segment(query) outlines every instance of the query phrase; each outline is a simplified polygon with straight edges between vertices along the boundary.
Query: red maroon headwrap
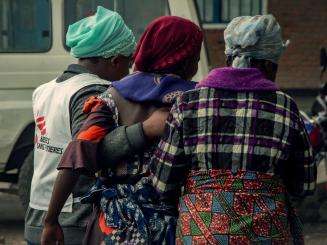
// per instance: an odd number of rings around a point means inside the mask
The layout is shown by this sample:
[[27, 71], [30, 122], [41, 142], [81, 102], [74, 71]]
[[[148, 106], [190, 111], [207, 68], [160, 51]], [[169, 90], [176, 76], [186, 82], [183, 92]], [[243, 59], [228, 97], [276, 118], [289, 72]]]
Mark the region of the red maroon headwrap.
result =
[[138, 43], [136, 50], [134, 54], [135, 70], [139, 71], [148, 72], [163, 70], [165, 70], [178, 64], [184, 60], [199, 55], [203, 38], [202, 30], [194, 23], [186, 19], [175, 16], [164, 16], [156, 19], [149, 24]]

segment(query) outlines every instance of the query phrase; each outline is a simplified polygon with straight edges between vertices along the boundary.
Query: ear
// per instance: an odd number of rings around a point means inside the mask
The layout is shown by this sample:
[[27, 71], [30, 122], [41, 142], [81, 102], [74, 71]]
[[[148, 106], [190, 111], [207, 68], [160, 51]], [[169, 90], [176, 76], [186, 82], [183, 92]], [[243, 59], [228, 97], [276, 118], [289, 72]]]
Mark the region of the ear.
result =
[[226, 56], [225, 63], [226, 61], [226, 66], [230, 67], [232, 64], [232, 57], [230, 56]]
[[119, 56], [115, 56], [111, 58], [110, 57], [110, 62], [112, 65], [112, 66], [116, 67], [120, 62], [120, 57]]

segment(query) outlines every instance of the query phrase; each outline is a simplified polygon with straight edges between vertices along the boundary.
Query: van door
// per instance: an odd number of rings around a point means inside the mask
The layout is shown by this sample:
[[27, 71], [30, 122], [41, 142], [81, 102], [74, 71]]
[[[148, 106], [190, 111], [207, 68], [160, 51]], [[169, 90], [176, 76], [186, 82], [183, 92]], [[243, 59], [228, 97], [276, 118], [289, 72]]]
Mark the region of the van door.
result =
[[3, 42], [0, 48], [0, 52], [9, 52], [13, 53], [26, 52], [43, 52], [48, 50], [51, 44], [50, 39], [50, 29], [49, 31], [50, 24], [49, 11], [44, 11], [49, 9], [49, 0], [16, 0], [12, 1], [4, 0], [0, 3], [0, 8], [2, 19], [2, 29], [1, 33]]
[[[47, 72], [49, 68], [55, 67], [54, 62], [49, 62], [52, 66], [46, 64], [51, 58], [48, 54], [52, 47], [51, 28], [51, 1], [47, 0], [1, 0], [0, 3], [0, 120], [1, 124], [0, 131], [0, 171], [1, 169], [1, 164], [7, 163], [9, 157], [15, 144], [23, 131], [29, 124], [33, 122], [31, 96], [35, 87], [40, 84], [48, 81], [55, 75]], [[6, 170], [15, 164], [12, 162], [6, 166]]]

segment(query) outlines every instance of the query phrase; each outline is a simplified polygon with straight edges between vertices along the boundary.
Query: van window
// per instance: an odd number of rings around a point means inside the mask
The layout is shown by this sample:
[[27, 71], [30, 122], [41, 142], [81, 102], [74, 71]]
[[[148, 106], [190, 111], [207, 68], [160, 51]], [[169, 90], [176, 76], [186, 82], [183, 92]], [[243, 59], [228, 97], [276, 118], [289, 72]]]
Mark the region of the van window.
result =
[[0, 0], [0, 52], [45, 52], [49, 50], [51, 46], [51, 8], [49, 0]]
[[124, 19], [126, 24], [131, 28], [135, 35], [138, 40], [143, 32], [147, 24], [157, 17], [169, 14], [168, 1], [166, 0], [139, 0], [135, 1], [127, 0], [65, 0], [65, 32], [66, 34], [69, 25], [87, 16], [93, 15], [96, 11], [97, 6], [102, 6], [108, 9], [117, 11]]
[[243, 15], [251, 15], [251, 16], [255, 15], [262, 14], [263, 6], [263, 0], [196, 0], [202, 22], [206, 24], [212, 24], [227, 23], [231, 21], [235, 17]]

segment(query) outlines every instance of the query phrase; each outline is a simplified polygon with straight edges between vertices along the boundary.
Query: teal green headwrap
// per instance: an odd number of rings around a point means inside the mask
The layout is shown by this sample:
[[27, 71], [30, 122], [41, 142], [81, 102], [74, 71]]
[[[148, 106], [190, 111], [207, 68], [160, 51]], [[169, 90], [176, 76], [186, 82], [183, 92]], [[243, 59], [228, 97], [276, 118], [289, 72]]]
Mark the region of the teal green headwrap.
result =
[[125, 24], [121, 16], [117, 13], [104, 8], [100, 6], [98, 6], [96, 14], [92, 16], [83, 19], [69, 26], [66, 36], [66, 45], [71, 48], [70, 52], [72, 56], [77, 58], [100, 57], [109, 58], [118, 55], [130, 56], [134, 51], [136, 43], [135, 42], [135, 38], [132, 32]]

